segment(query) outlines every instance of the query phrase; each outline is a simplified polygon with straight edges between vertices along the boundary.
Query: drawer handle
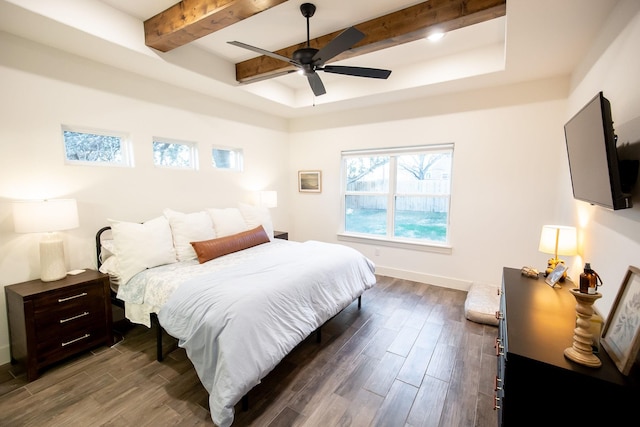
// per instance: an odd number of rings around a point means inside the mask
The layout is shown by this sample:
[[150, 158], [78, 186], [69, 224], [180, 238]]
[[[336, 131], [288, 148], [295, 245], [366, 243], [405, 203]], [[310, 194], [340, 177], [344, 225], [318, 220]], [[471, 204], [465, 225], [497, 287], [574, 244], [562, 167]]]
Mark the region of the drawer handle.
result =
[[501, 320], [503, 317], [502, 313], [500, 312], [502, 311], [496, 311], [495, 313], [495, 317], [497, 320]]
[[87, 338], [90, 337], [90, 334], [86, 333], [85, 335], [67, 342], [64, 342], [61, 344], [62, 346], [63, 347], [74, 343]]
[[496, 376], [494, 379], [494, 391], [502, 390], [502, 387], [498, 386], [500, 385], [497, 385], [502, 383], [502, 380]]
[[68, 318], [64, 319], [60, 319], [60, 324], [73, 320], [89, 315], [89, 312], [86, 312], [86, 311], [78, 315]]
[[60, 303], [64, 302], [77, 298], [87, 296], [87, 294], [88, 293], [84, 292], [83, 293], [76, 295], [64, 298], [59, 298], [58, 301]]
[[493, 409], [496, 410], [501, 409], [500, 404], [499, 406], [500, 402], [501, 399], [496, 395], [494, 395], [494, 404]]

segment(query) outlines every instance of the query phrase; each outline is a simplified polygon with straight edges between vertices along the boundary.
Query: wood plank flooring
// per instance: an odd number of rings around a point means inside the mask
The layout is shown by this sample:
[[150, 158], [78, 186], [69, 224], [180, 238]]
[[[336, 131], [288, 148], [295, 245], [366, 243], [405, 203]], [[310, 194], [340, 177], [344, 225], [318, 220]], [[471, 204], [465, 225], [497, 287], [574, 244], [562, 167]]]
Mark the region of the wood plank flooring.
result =
[[[434, 427], [471, 426], [497, 426], [497, 413], [493, 409], [493, 381], [496, 371], [496, 358], [493, 346], [498, 328], [466, 321], [463, 310], [466, 292], [379, 276], [377, 285], [363, 295], [360, 311], [356, 301], [322, 327], [322, 343], [312, 335], [291, 352], [249, 395], [249, 411], [244, 411], [237, 405], [234, 426], [301, 427], [329, 426]], [[154, 330], [135, 325], [124, 334], [124, 339], [112, 347], [101, 347], [43, 371], [38, 379], [29, 383], [24, 373], [16, 373], [17, 367], [8, 364], [0, 367], [0, 426], [213, 426], [208, 409], [208, 397], [183, 349], [170, 350], [176, 341], [165, 338], [166, 354], [164, 362], [156, 362]]]

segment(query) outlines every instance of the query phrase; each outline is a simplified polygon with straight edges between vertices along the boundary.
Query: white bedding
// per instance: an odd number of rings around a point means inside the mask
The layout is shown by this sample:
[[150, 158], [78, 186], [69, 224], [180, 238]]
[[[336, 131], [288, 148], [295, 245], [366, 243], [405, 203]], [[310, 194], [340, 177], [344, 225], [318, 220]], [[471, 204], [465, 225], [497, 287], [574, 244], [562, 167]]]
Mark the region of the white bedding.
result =
[[297, 242], [275, 239], [269, 243], [260, 245], [218, 258], [200, 265], [197, 260], [191, 260], [168, 264], [145, 270], [137, 274], [125, 285], [118, 288], [117, 297], [125, 302], [125, 315], [130, 321], [150, 327], [150, 313], [157, 313], [173, 292], [184, 280], [215, 272], [243, 262], [248, 262], [253, 259], [261, 257], [275, 248], [300, 244]]
[[276, 239], [270, 242], [199, 264], [196, 260], [179, 262], [146, 270], [133, 277], [126, 285], [119, 288], [118, 297], [125, 301], [126, 316], [131, 320], [149, 326], [149, 313], [157, 312], [161, 326], [179, 341], [179, 345], [185, 349], [209, 395], [211, 418], [219, 427], [228, 427], [233, 421], [235, 404], [281, 361], [283, 357], [312, 332], [375, 284], [374, 264], [356, 250], [342, 245], [310, 241], [302, 243]]

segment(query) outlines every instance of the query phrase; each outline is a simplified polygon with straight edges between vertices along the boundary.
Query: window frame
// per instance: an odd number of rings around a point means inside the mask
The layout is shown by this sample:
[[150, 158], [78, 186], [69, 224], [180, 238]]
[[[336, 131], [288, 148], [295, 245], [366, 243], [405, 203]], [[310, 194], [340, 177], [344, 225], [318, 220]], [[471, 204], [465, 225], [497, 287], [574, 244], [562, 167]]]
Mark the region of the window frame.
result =
[[[210, 155], [211, 155], [210, 159], [212, 167], [217, 170], [223, 171], [240, 172], [244, 172], [244, 152], [243, 148], [218, 145], [211, 145]], [[216, 166], [214, 156], [214, 150], [225, 151], [229, 151], [235, 153], [238, 157], [238, 163], [235, 167], [231, 167], [227, 168]]]
[[[196, 142], [154, 136], [152, 139], [152, 155], [154, 167], [166, 169], [183, 170], [192, 170], [196, 171], [199, 169], [198, 152], [198, 145]], [[179, 166], [156, 164], [155, 159], [155, 154], [154, 145], [157, 143], [163, 143], [187, 146], [190, 150], [190, 158], [191, 166]]]
[[[61, 125], [61, 139], [63, 147], [64, 164], [69, 165], [94, 166], [121, 167], [135, 167], [134, 162], [132, 146], [130, 135], [125, 132], [114, 131], [80, 126], [68, 125]], [[92, 135], [101, 135], [120, 139], [121, 162], [111, 161], [99, 161], [73, 160], [67, 158], [65, 132], [69, 132]]]
[[[449, 254], [452, 252], [451, 239], [451, 208], [454, 143], [437, 144], [387, 148], [350, 150], [341, 152], [341, 181], [340, 230], [338, 234], [338, 240], [376, 245]], [[448, 195], [440, 196], [436, 194], [428, 194], [418, 193], [417, 196], [424, 197], [448, 197], [447, 218], [446, 226], [447, 230], [445, 242], [398, 237], [394, 237], [394, 222], [397, 197], [416, 195], [411, 193], [402, 193], [397, 191], [397, 176], [398, 172], [397, 157], [403, 155], [413, 155], [436, 152], [439, 151], [451, 152], [451, 167], [448, 173], [449, 190]], [[347, 191], [346, 168], [348, 158], [368, 157], [371, 156], [382, 156], [389, 157], [389, 184], [386, 192], [367, 193], [367, 195], [385, 196], [387, 200], [387, 223], [385, 236], [355, 232], [346, 230], [346, 200], [348, 195], [363, 195], [363, 192], [353, 192]]]

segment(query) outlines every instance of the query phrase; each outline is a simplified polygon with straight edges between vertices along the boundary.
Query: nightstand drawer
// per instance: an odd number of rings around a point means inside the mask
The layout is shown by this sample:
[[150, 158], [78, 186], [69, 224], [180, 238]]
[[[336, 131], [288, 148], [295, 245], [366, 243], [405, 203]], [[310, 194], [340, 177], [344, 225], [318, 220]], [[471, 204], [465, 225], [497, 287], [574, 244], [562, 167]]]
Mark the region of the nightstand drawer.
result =
[[80, 307], [97, 307], [99, 308], [104, 306], [104, 291], [100, 283], [90, 284], [91, 285], [78, 286], [71, 289], [63, 289], [52, 292], [45, 293], [34, 298], [34, 308], [36, 318], [53, 316], [57, 313], [62, 313]]
[[98, 304], [84, 306], [68, 307], [57, 312], [47, 313], [43, 313], [35, 316], [35, 331], [38, 342], [49, 340], [53, 336], [60, 336], [80, 330], [84, 329], [93, 324], [104, 324], [105, 320], [104, 305], [102, 307]]
[[69, 356], [96, 346], [104, 342], [106, 330], [105, 323], [90, 323], [82, 322], [85, 324], [78, 324], [66, 326], [62, 326], [51, 332], [56, 335], [49, 335], [47, 339], [43, 340], [38, 340], [37, 347], [37, 361], [38, 365], [46, 365], [63, 359]]

